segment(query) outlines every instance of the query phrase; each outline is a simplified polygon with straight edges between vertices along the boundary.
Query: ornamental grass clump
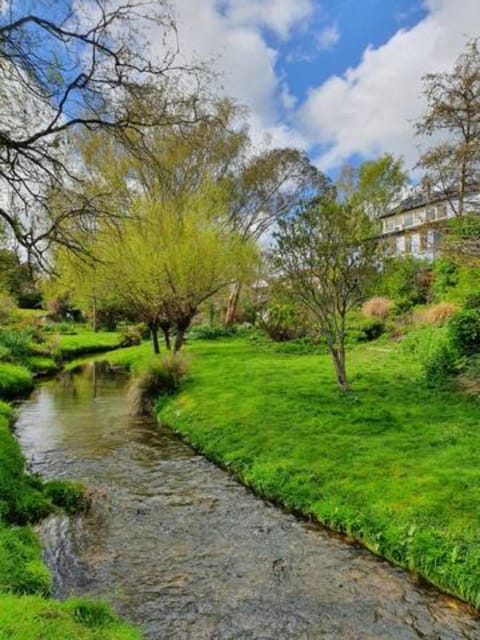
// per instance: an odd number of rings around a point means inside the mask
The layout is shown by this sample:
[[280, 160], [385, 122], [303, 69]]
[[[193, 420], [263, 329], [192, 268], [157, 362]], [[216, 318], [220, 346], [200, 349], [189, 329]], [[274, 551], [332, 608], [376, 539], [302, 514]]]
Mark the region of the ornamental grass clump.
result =
[[362, 306], [362, 314], [367, 318], [375, 318], [379, 319], [384, 320], [388, 317], [394, 307], [394, 303], [389, 298], [381, 297], [373, 297], [366, 301]]
[[129, 383], [127, 395], [127, 402], [130, 412], [135, 415], [143, 415], [151, 413], [156, 399], [161, 396], [173, 395], [179, 388], [187, 372], [187, 365], [185, 359], [177, 354], [169, 354], [162, 357], [158, 357], [150, 361], [148, 365], [134, 374]]
[[422, 319], [428, 324], [433, 325], [444, 325], [458, 310], [458, 306], [452, 303], [445, 302], [441, 302], [427, 309], [424, 314]]

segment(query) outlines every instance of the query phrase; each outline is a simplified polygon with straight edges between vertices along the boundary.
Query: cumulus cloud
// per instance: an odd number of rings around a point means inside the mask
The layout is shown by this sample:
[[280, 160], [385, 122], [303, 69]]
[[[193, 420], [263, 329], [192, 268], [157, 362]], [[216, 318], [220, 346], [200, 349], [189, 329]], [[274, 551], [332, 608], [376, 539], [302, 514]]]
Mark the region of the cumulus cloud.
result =
[[325, 150], [317, 160], [323, 170], [337, 166], [353, 154], [369, 157], [387, 151], [404, 155], [408, 165], [414, 165], [418, 157], [417, 141], [414, 136], [412, 123], [421, 115], [425, 106], [422, 94], [422, 76], [426, 73], [450, 69], [454, 61], [464, 48], [466, 39], [478, 35], [480, 24], [480, 2], [475, 0], [427, 0], [426, 5], [429, 11], [425, 18], [409, 30], [400, 29], [388, 42], [377, 48], [367, 47], [358, 66], [349, 69], [341, 76], [333, 76], [321, 85], [310, 90], [304, 104], [299, 108], [297, 124], [312, 144], [322, 145]]
[[211, 60], [219, 73], [224, 92], [249, 107], [253, 138], [260, 143], [266, 138], [272, 140], [306, 144], [305, 139], [282, 120], [284, 113], [294, 108], [295, 102], [283, 77], [276, 67], [279, 52], [266, 40], [265, 29], [273, 33], [281, 40], [287, 38], [296, 28], [301, 28], [314, 9], [313, 0], [201, 0], [175, 0], [174, 6], [177, 18], [181, 51], [188, 58], [194, 57], [204, 60]]
[[222, 3], [225, 14], [230, 23], [234, 25], [246, 25], [254, 27], [263, 26], [274, 32], [279, 37], [286, 40], [292, 29], [301, 24], [313, 15], [314, 9], [312, 0], [224, 0]]

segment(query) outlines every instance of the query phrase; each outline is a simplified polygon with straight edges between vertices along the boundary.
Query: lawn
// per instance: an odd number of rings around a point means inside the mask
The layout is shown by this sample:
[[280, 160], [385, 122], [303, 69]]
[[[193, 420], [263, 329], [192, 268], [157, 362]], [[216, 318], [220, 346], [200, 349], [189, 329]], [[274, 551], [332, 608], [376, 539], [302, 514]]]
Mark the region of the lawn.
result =
[[160, 417], [208, 456], [230, 469], [259, 493], [314, 518], [336, 530], [344, 532], [395, 563], [417, 572], [434, 584], [480, 607], [480, 407], [478, 399], [451, 391], [431, 389], [422, 384], [419, 369], [396, 346], [372, 345], [355, 348], [348, 357], [353, 391], [343, 395], [335, 386], [331, 362], [326, 355], [288, 355], [259, 348], [244, 338], [192, 344], [188, 350], [192, 375], [181, 393], [161, 408]]

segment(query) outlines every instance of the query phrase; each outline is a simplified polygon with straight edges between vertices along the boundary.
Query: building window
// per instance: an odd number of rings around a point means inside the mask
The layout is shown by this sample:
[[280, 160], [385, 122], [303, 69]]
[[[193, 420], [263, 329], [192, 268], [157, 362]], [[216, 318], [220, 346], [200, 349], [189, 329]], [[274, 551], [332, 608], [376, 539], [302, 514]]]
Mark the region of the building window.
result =
[[404, 250], [406, 254], [411, 254], [412, 252], [412, 236], [408, 235], [410, 236], [405, 236], [404, 243]]
[[434, 221], [436, 216], [435, 208], [431, 206], [430, 206], [426, 208], [426, 221]]
[[413, 214], [411, 213], [407, 213], [405, 214], [404, 215], [404, 225], [405, 227], [409, 227], [412, 226], [413, 222]]
[[436, 218], [438, 219], [442, 219], [447, 217], [447, 206], [446, 202], [436, 206]]
[[385, 232], [389, 232], [393, 230], [394, 222], [394, 218], [388, 218], [384, 220], [384, 230]]
[[428, 251], [429, 247], [428, 231], [420, 234], [420, 252], [424, 252]]

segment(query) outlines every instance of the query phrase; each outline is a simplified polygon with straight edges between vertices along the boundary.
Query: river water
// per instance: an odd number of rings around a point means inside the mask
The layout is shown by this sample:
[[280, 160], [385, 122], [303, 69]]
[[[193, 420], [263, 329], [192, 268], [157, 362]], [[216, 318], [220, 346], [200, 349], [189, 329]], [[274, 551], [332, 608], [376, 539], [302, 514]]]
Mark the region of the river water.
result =
[[124, 377], [102, 374], [93, 364], [81, 372], [43, 383], [20, 409], [15, 430], [33, 470], [47, 478], [60, 477], [83, 480], [93, 491], [93, 506], [88, 515], [71, 518], [57, 515], [46, 520], [40, 529], [45, 545], [45, 557], [53, 573], [55, 596], [86, 595], [105, 597], [127, 619], [142, 626], [148, 640], [211, 640], [422, 639], [441, 640], [464, 638], [480, 640], [480, 620], [455, 600], [415, 584], [410, 576], [320, 528], [301, 521], [262, 501], [190, 448], [165, 427], [159, 427], [153, 419], [129, 417], [125, 401]]

